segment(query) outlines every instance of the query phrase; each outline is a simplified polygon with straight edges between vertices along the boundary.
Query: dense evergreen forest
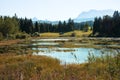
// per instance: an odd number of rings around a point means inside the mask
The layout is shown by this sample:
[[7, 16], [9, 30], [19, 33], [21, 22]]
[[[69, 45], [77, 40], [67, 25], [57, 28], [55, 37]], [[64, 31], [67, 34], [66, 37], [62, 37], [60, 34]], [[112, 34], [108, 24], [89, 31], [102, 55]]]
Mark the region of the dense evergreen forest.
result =
[[108, 15], [104, 16], [102, 17], [104, 18], [98, 17], [100, 18], [95, 18], [93, 28], [93, 34], [94, 36], [105, 37], [120, 37], [120, 13], [117, 11], [115, 11], [112, 17]]
[[32, 20], [30, 19], [24, 18], [26, 19], [21, 18], [20, 20], [19, 18], [20, 29], [22, 32], [31, 33], [35, 33], [36, 32], [40, 33], [49, 32], [54, 32], [63, 33], [75, 30], [84, 30], [88, 29], [89, 26], [93, 26], [93, 22], [90, 21], [81, 23], [75, 23], [71, 18], [67, 21], [62, 21], [64, 22], [60, 21], [59, 20], [58, 24], [46, 23], [42, 23], [38, 21], [32, 22]]
[[[39, 21], [34, 22], [30, 19], [26, 18], [18, 18], [16, 14], [12, 17], [6, 16], [0, 16], [0, 37], [5, 37], [12, 36], [16, 34], [18, 38], [18, 35], [17, 34], [22, 32], [24, 33], [31, 34], [31, 35], [35, 33], [36, 32], [40, 33], [49, 32], [56, 32], [63, 33], [75, 30], [77, 29], [78, 30], [86, 30], [86, 32], [90, 24], [91, 26], [92, 24], [91, 22], [81, 23], [82, 24], [78, 23], [73, 23], [75, 22], [71, 19], [67, 20], [69, 21], [63, 21], [65, 22], [59, 21], [59, 23], [58, 24], [54, 24], [54, 25], [51, 23], [43, 23], [37, 22]], [[16, 37], [15, 35], [14, 37]]]

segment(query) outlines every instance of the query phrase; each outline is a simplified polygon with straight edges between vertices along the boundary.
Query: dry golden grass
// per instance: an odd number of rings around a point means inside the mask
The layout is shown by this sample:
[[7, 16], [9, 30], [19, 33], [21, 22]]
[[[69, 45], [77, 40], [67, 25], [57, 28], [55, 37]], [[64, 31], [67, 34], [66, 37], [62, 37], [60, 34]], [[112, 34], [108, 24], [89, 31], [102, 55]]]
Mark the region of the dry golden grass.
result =
[[66, 37], [74, 37], [72, 36], [73, 32], [75, 35], [75, 37], [85, 37], [89, 36], [92, 32], [93, 31], [83, 32], [85, 31], [74, 30], [76, 31], [67, 32], [61, 35], [58, 33], [50, 33], [52, 32], [42, 33], [41, 32], [40, 37], [61, 37], [59, 36]]
[[42, 33], [41, 32], [40, 37], [59, 37], [60, 36], [59, 33], [54, 33], [49, 32], [45, 33]]
[[5, 55], [7, 54], [4, 54], [0, 55], [0, 80], [23, 80], [21, 79], [28, 80], [36, 80], [40, 79], [42, 80], [46, 80], [46, 77], [47, 79], [49, 75], [51, 77], [50, 80], [52, 79], [52, 76], [50, 74], [55, 70], [61, 70], [60, 62], [56, 59], [48, 58], [50, 57], [41, 56], [25, 55], [16, 55], [12, 54], [12, 55], [9, 54]]
[[27, 55], [15, 55], [10, 53], [8, 54], [0, 54], [0, 80], [119, 80], [120, 78], [120, 57], [119, 52], [116, 56], [116, 58], [111, 57], [113, 56], [109, 56], [98, 58], [94, 57], [88, 57], [90, 58], [88, 62], [89, 63], [79, 64], [61, 65], [60, 66], [60, 62], [56, 59], [53, 59], [49, 57], [41, 56]]
[[89, 36], [92, 32], [92, 31], [85, 32], [83, 31], [76, 30], [74, 31], [68, 32], [63, 34], [62, 36], [71, 37], [74, 32], [75, 36], [76, 37], [85, 37]]

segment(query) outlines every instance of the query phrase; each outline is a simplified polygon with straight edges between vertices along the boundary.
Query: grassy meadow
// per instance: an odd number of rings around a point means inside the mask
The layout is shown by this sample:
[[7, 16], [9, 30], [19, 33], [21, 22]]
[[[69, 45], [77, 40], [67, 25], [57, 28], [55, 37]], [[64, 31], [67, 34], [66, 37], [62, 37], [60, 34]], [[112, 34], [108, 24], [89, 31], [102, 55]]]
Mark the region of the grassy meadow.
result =
[[41, 32], [40, 37], [59, 37], [60, 36], [59, 33], [54, 33], [49, 32], [45, 33], [42, 33]]
[[92, 32], [93, 31], [83, 32], [85, 31], [76, 30], [75, 31], [67, 32], [62, 34], [49, 32], [45, 33], [41, 33], [40, 36], [41, 37], [88, 37]]
[[88, 37], [92, 32], [93, 31], [83, 32], [85, 31], [76, 30], [75, 31], [67, 32], [60, 36], [67, 37]]

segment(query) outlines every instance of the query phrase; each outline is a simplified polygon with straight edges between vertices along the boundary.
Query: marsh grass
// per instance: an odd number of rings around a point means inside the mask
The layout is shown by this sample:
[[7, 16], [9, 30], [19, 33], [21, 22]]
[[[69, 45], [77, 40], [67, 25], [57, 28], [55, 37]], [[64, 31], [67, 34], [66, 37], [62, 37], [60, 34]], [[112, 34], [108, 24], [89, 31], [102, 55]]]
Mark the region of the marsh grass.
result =
[[113, 51], [101, 52], [101, 56], [100, 57], [96, 57], [93, 55], [89, 53], [88, 62], [87, 66], [88, 70], [88, 72], [92, 73], [96, 78], [98, 80], [102, 79], [105, 80], [119, 80], [120, 78], [120, 54], [119, 50], [115, 50], [117, 51]]
[[[54, 69], [58, 70], [62, 67], [58, 64], [60, 63], [57, 59], [53, 59], [48, 57], [39, 56], [25, 55], [19, 55], [21, 56], [16, 55], [12, 56], [14, 55], [10, 56], [11, 55], [7, 56], [2, 56], [1, 54], [0, 59], [0, 80], [4, 79], [9, 80], [20, 80], [18, 79], [22, 80], [20, 79], [28, 80], [34, 78], [32, 77], [39, 78], [41, 75], [42, 77], [40, 77], [46, 79], [44, 78], [46, 77], [45, 74], [51, 73], [53, 70]], [[52, 76], [51, 77], [52, 79]]]
[[[73, 64], [65, 65], [61, 65], [59, 60], [44, 56], [34, 56], [30, 54], [19, 55], [10, 53], [8, 54], [0, 54], [0, 80], [119, 80], [120, 78], [120, 51], [118, 50], [114, 51], [108, 51], [104, 52], [104, 51], [101, 52], [101, 56], [97, 57], [92, 54], [92, 52], [89, 53], [88, 59], [87, 63], [79, 64]], [[78, 61], [77, 56], [72, 53], [71, 54], [77, 59]]]
[[[60, 79], [65, 80], [119, 80], [120, 78], [120, 51], [118, 50], [114, 51], [109, 51], [105, 52], [103, 51], [101, 52], [101, 56], [97, 57], [95, 56], [90, 52], [89, 51], [88, 61], [87, 63], [79, 64], [78, 64], [60, 65], [60, 61], [56, 59], [53, 59], [49, 57], [43, 56], [34, 56], [30, 54], [23, 55], [11, 54], [12, 53], [6, 54], [0, 54], [0, 80], [62, 80]], [[72, 53], [71, 53], [76, 59], [77, 61], [77, 56]]]

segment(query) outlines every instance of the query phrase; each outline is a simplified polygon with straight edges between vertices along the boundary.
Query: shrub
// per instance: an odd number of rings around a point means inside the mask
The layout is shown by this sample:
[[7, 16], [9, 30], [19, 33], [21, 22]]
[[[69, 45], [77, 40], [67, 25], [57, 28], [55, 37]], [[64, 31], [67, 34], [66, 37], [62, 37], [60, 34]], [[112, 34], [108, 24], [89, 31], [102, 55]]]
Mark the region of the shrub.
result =
[[17, 34], [16, 35], [16, 39], [25, 39], [29, 37], [29, 35], [24, 33], [19, 33]]
[[74, 31], [71, 35], [71, 37], [75, 37], [76, 35], [76, 33]]
[[32, 36], [39, 37], [41, 35], [37, 32], [36, 32], [32, 34]]

